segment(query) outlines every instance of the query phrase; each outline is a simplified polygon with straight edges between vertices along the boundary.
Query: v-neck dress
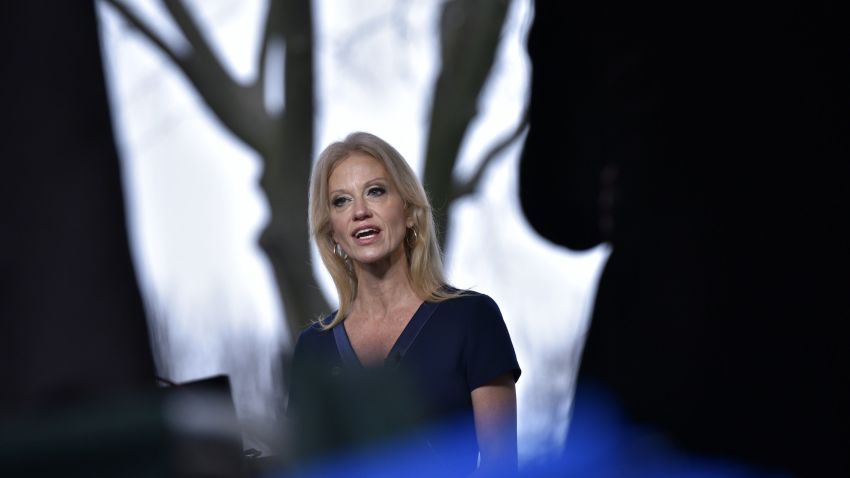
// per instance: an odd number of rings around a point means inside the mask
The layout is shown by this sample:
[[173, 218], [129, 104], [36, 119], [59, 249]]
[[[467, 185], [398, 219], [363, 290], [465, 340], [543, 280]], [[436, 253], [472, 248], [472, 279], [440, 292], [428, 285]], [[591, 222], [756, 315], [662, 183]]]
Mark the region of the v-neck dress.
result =
[[[465, 292], [459, 297], [436, 303], [423, 302], [396, 341], [382, 367], [362, 367], [341, 324], [324, 331], [317, 325], [309, 326], [299, 336], [292, 359], [287, 415], [301, 421], [300, 432], [307, 435], [294, 438], [311, 442], [307, 447], [343, 448], [366, 436], [381, 436], [373, 429], [379, 421], [389, 431], [398, 421], [398, 430], [410, 430], [414, 423], [423, 434], [422, 440], [434, 458], [468, 471], [475, 470], [478, 451], [472, 412], [471, 391], [509, 372], [515, 381], [520, 377], [520, 369], [508, 331], [498, 306], [489, 296], [473, 292]], [[328, 323], [334, 318], [332, 313], [322, 321]], [[438, 436], [436, 430], [451, 431]]]

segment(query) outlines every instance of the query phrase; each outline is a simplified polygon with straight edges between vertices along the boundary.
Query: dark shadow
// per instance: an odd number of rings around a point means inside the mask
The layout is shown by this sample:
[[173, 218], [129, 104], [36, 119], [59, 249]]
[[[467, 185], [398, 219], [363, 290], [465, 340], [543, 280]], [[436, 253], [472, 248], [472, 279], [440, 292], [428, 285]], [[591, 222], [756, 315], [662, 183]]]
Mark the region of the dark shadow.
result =
[[[118, 158], [113, 139], [104, 81], [94, 2], [4, 2], [0, 8], [0, 48], [4, 63], [0, 97], [2, 124], [0, 191], [0, 457], [0, 476], [236, 476], [241, 470], [241, 441], [210, 444], [209, 437], [183, 433], [168, 415], [172, 396], [182, 397], [198, 387], [181, 387], [179, 393], [158, 394], [144, 313], [129, 251]], [[220, 396], [233, 411], [228, 387]], [[230, 464], [210, 472], [209, 464]]]
[[841, 20], [848, 12], [832, 2], [798, 2], [760, 7], [721, 3], [697, 7], [612, 1], [606, 2], [538, 2], [529, 44], [533, 68], [530, 128], [521, 163], [520, 194], [524, 212], [535, 229], [549, 240], [577, 251], [608, 241], [614, 250], [602, 276], [578, 385], [593, 382], [607, 388], [629, 419], [664, 435], [678, 449], [804, 475], [848, 474], [846, 403], [850, 403], [847, 336], [842, 323], [847, 236], [840, 224], [848, 216], [845, 186], [850, 146], [850, 71], [845, 53], [850, 42]]
[[0, 152], [3, 162], [0, 213], [3, 222], [0, 237], [2, 344], [0, 348], [0, 375], [3, 385], [2, 410], [12, 414], [76, 401], [108, 397], [154, 387], [154, 372], [141, 300], [129, 253], [117, 155], [114, 144], [101, 63], [94, 4], [54, 4], [48, 9], [34, 4], [18, 3], [3, 5], [0, 44], [4, 60], [2, 87], [2, 138]]

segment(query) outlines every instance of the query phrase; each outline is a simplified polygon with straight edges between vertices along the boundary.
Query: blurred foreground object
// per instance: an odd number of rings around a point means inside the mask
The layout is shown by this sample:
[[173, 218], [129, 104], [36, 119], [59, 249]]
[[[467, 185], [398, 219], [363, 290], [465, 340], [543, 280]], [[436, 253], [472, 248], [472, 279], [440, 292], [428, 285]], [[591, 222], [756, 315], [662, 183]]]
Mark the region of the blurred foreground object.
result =
[[[193, 386], [162, 396], [156, 389], [145, 318], [128, 247], [118, 160], [113, 141], [101, 63], [93, 2], [5, 2], [0, 9], [0, 45], [4, 59], [0, 156], [2, 163], [0, 195], [0, 470], [1, 476], [234, 476], [241, 468], [241, 443], [219, 439], [186, 423], [211, 402]], [[229, 388], [216, 399], [230, 405]], [[212, 462], [216, 470], [203, 469]]]
[[86, 476], [208, 478], [225, 478], [254, 475], [260, 472], [251, 460], [243, 460], [242, 441], [227, 377], [217, 376], [169, 387], [156, 392], [106, 400], [91, 400], [15, 417], [7, 417], [0, 425], [0, 476]]
[[0, 414], [10, 415], [91, 400], [105, 400], [154, 388], [154, 370], [143, 309], [131, 261], [127, 239], [118, 160], [113, 140], [102, 69], [93, 2], [52, 2], [49, 9], [39, 2], [15, 2], [2, 4], [0, 47], [5, 58], [2, 88], [2, 169], [0, 193], [0, 296], [0, 380], [3, 384]]
[[764, 7], [716, 4], [699, 11], [694, 7], [608, 1], [600, 3], [538, 2], [529, 44], [533, 70], [530, 128], [521, 163], [520, 193], [524, 212], [535, 229], [549, 240], [573, 249], [585, 249], [605, 241], [614, 248], [601, 280], [577, 389], [590, 382], [608, 389], [628, 420], [645, 425], [685, 452], [722, 457], [765, 469], [820, 476], [850, 475], [846, 405], [850, 402], [850, 361], [844, 323], [848, 239], [840, 224], [848, 217], [846, 187], [850, 140], [850, 66], [846, 58], [849, 31], [839, 19], [848, 17], [838, 2], [802, 2]]

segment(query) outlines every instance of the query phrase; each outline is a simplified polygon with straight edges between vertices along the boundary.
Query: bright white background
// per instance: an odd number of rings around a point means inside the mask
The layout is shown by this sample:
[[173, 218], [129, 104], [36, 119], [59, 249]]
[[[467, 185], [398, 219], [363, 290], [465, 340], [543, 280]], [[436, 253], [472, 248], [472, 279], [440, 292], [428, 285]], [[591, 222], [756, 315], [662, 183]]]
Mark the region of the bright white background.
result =
[[[247, 422], [272, 422], [280, 388], [274, 361], [282, 347], [290, 347], [270, 266], [256, 243], [269, 211], [257, 183], [262, 165], [258, 155], [224, 130], [181, 74], [139, 34], [125, 24], [108, 5], [99, 5], [103, 51], [118, 145], [122, 158], [131, 245], [156, 347], [159, 373], [177, 383], [221, 373], [230, 374], [239, 416]], [[535, 234], [524, 220], [518, 202], [517, 177], [520, 140], [491, 165], [477, 193], [453, 205], [446, 260], [450, 282], [491, 295], [501, 307], [524, 371], [518, 384], [520, 453], [522, 462], [534, 461], [560, 449], [566, 433], [575, 375], [599, 275], [610, 250], [605, 245], [581, 254], [551, 245]], [[316, 151], [354, 130], [371, 131], [395, 145], [417, 171], [421, 173], [432, 83], [439, 67], [437, 24], [441, 2], [433, 0], [392, 1], [316, 0], [315, 9], [317, 98]], [[470, 175], [489, 146], [514, 127], [526, 100], [530, 67], [525, 51], [525, 37], [532, 18], [530, 0], [513, 1], [494, 71], [481, 99], [481, 114], [466, 137], [455, 175]], [[186, 0], [228, 70], [242, 82], [253, 78], [266, 0]], [[128, 1], [174, 46], [186, 45], [167, 15], [153, 0]], [[331, 284], [314, 251], [314, 261], [329, 301], [336, 302]], [[246, 446], [263, 447], [247, 436]]]

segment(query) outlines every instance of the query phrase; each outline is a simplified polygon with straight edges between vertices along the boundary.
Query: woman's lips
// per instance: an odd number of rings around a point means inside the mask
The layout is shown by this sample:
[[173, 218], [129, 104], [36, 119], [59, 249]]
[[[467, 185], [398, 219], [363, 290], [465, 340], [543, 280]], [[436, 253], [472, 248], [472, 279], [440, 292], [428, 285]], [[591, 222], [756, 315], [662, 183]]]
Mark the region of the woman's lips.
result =
[[[371, 227], [361, 228], [354, 232], [352, 235], [356, 244], [361, 245], [368, 245], [376, 241], [381, 232], [381, 231], [378, 227]], [[365, 232], [366, 234], [362, 236], [361, 232]], [[362, 237], [357, 237], [360, 235]]]
[[377, 240], [380, 233], [378, 231], [377, 233], [361, 238], [355, 238], [355, 242], [359, 245], [364, 246], [362, 245], [367, 245], [371, 244]]

